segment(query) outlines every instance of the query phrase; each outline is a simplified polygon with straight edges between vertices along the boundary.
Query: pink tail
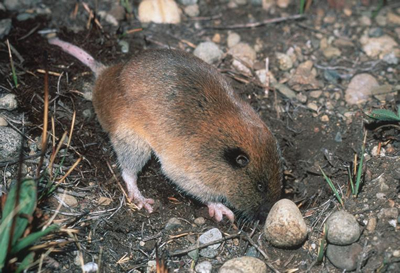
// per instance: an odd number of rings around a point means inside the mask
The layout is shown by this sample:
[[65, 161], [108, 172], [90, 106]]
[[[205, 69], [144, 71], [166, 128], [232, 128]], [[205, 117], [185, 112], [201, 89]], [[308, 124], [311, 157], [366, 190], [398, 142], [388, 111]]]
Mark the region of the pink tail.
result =
[[93, 57], [88, 53], [82, 49], [74, 45], [56, 38], [51, 38], [53, 39], [49, 39], [49, 43], [60, 47], [62, 50], [76, 58], [81, 62], [92, 70], [96, 76], [96, 78], [99, 74], [105, 67], [102, 63], [95, 61]]

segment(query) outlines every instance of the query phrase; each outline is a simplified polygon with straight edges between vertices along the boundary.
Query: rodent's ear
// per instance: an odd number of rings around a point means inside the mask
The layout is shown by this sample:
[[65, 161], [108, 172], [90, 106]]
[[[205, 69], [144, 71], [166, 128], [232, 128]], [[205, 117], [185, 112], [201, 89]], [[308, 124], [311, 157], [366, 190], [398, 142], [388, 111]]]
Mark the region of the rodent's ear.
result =
[[250, 161], [249, 157], [241, 148], [237, 147], [233, 148], [225, 148], [223, 153], [223, 157], [227, 163], [228, 163], [234, 168], [242, 168], [248, 165]]

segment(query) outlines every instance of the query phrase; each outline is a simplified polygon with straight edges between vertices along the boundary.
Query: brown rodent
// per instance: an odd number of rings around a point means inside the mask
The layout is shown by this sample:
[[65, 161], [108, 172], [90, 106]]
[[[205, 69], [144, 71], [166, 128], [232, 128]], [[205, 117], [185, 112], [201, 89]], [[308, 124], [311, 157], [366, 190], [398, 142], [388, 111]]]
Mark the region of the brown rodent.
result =
[[82, 49], [53, 37], [49, 42], [60, 47], [91, 68], [97, 78], [93, 92], [93, 103], [99, 121], [104, 130], [108, 132], [122, 170], [122, 176], [126, 183], [129, 198], [151, 213], [154, 200], [143, 197], [137, 186], [137, 176], [153, 152], [161, 163], [163, 173], [183, 192], [208, 205], [210, 216], [219, 221], [225, 216], [233, 222], [234, 212], [251, 220], [259, 217], [264, 218], [270, 207], [281, 197], [281, 157], [276, 139], [254, 110], [236, 94], [231, 86], [217, 69], [194, 56], [181, 51], [167, 49], [145, 50], [133, 57], [127, 62], [107, 67], [96, 61]]

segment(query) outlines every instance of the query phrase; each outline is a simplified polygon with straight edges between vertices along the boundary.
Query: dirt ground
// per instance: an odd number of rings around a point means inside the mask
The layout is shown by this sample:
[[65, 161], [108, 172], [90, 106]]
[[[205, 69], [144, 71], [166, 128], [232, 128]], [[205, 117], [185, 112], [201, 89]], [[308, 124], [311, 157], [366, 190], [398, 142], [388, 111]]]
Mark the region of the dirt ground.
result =
[[[49, 75], [50, 113], [55, 123], [56, 145], [65, 131], [69, 132], [75, 110], [76, 117], [70, 150], [63, 149], [55, 162], [63, 174], [81, 157], [81, 162], [58, 188], [58, 194], [66, 190], [78, 204], [71, 206], [63, 206], [55, 221], [77, 230], [75, 241], [64, 232], [47, 239], [73, 242], [56, 248], [44, 259], [43, 270], [62, 272], [82, 272], [78, 258], [81, 254], [84, 262], [99, 262], [101, 272], [146, 272], [148, 261], [155, 260], [156, 246], [165, 257], [170, 272], [188, 272], [194, 264], [193, 259], [185, 253], [174, 256], [175, 251], [187, 249], [195, 243], [199, 235], [213, 227], [220, 229], [226, 236], [235, 234], [240, 230], [245, 234], [251, 234], [255, 245], [264, 251], [268, 258], [257, 252], [256, 256], [272, 265], [281, 272], [341, 272], [325, 258], [321, 264], [316, 263], [319, 240], [322, 236], [323, 224], [329, 215], [341, 208], [319, 170], [319, 165], [344, 193], [346, 210], [355, 216], [363, 231], [358, 243], [363, 247], [364, 261], [360, 272], [400, 272], [400, 258], [392, 254], [400, 249], [400, 224], [393, 226], [385, 220], [378, 220], [375, 230], [366, 230], [366, 224], [386, 208], [400, 208], [400, 147], [399, 130], [394, 127], [381, 128], [362, 113], [379, 108], [395, 109], [400, 100], [400, 95], [387, 97], [383, 102], [371, 97], [363, 106], [349, 106], [344, 99], [344, 93], [351, 77], [362, 71], [358, 38], [366, 27], [359, 25], [358, 17], [375, 6], [363, 6], [357, 1], [349, 1], [350, 16], [341, 9], [330, 8], [324, 1], [314, 1], [303, 19], [249, 28], [233, 29], [244, 41], [252, 45], [259, 43], [263, 45], [256, 58], [261, 64], [268, 56], [271, 71], [278, 81], [287, 78], [287, 72], [280, 71], [275, 52], [284, 52], [291, 46], [299, 47], [305, 56], [321, 66], [346, 66], [352, 69], [349, 78], [342, 78], [333, 84], [324, 77], [324, 69], [316, 69], [318, 81], [323, 82], [322, 95], [315, 99], [310, 96], [311, 90], [302, 90], [303, 94], [320, 106], [317, 111], [310, 110], [304, 103], [287, 98], [279, 92], [272, 90], [267, 95], [255, 76], [249, 77], [233, 72], [231, 56], [227, 55], [215, 65], [232, 81], [235, 88], [257, 111], [278, 139], [285, 160], [284, 195], [299, 206], [309, 228], [308, 240], [301, 246], [293, 249], [280, 249], [269, 245], [262, 233], [263, 224], [246, 223], [233, 225], [226, 220], [218, 223], [211, 219], [205, 206], [178, 192], [173, 185], [162, 173], [157, 159], [153, 157], [139, 176], [139, 187], [144, 195], [156, 200], [154, 214], [135, 210], [127, 204], [121, 190], [123, 182], [110, 141], [97, 122], [91, 102], [84, 99], [83, 95], [94, 82], [94, 77], [85, 66], [47, 42], [37, 31], [47, 29], [56, 29], [59, 37], [85, 49], [98, 60], [108, 65], [124, 61], [145, 48], [173, 47], [193, 52], [192, 46], [213, 38], [218, 33], [221, 38], [220, 47], [226, 52], [227, 29], [215, 28], [234, 24], [263, 21], [267, 18], [282, 17], [298, 13], [298, 4], [294, 3], [284, 10], [277, 8], [273, 14], [249, 4], [239, 8], [228, 8], [227, 1], [198, 0], [202, 18], [185, 18], [179, 25], [150, 24], [138, 32], [121, 36], [124, 31], [141, 27], [136, 17], [120, 20], [118, 28], [101, 21], [103, 29], [88, 21], [88, 14], [81, 5], [75, 18], [71, 17], [76, 1], [57, 1], [44, 0], [44, 4], [51, 10], [51, 14], [24, 21], [18, 21], [16, 12], [0, 11], [0, 17], [12, 18], [13, 28], [7, 38], [23, 58], [24, 63], [14, 59], [20, 83], [17, 88], [13, 87], [7, 47], [3, 39], [0, 49], [0, 92], [11, 92], [17, 95], [19, 106], [12, 114], [14, 119], [21, 119], [23, 114], [26, 121], [25, 133], [29, 138], [23, 152], [30, 156], [42, 132], [44, 75], [38, 70], [46, 67], [46, 53], [48, 70], [55, 73]], [[356, 47], [343, 48], [341, 56], [333, 60], [327, 60], [321, 51], [307, 45], [311, 41], [331, 36], [334, 28], [351, 38]], [[209, 259], [200, 257], [196, 263], [206, 260], [212, 261], [214, 273], [226, 260], [245, 255], [253, 245], [242, 236], [224, 242], [216, 258]], [[355, 154], [360, 155], [364, 133], [367, 132], [366, 157], [361, 192], [356, 199], [349, 194], [347, 165], [353, 164]], [[399, 66], [381, 62], [366, 72], [377, 77], [380, 84], [399, 85]], [[60, 200], [50, 196], [39, 200], [38, 209], [42, 214], [38, 222], [45, 221], [54, 214]], [[86, 1], [92, 9], [109, 11], [114, 1]], [[31, 176], [36, 172], [38, 157], [26, 159], [26, 173]], [[174, 216], [182, 222], [178, 229], [165, 230], [166, 223]], [[0, 169], [3, 178], [6, 172], [16, 173], [17, 164], [8, 164]], [[316, 22], [322, 15], [335, 17], [335, 25]], [[121, 53], [118, 38], [127, 41], [130, 47], [129, 54]], [[385, 156], [375, 156], [370, 152], [378, 145], [386, 150]], [[381, 12], [400, 8], [394, 0], [388, 2]], [[383, 31], [400, 41], [393, 28], [382, 27]], [[205, 217], [206, 223], [199, 226], [193, 223], [197, 217]], [[134, 13], [140, 1], [133, 1]], [[384, 73], [390, 66], [393, 72], [389, 75]], [[1, 179], [8, 184], [13, 177]], [[60, 163], [64, 151], [66, 155], [64, 162]], [[21, 123], [14, 123], [16, 127], [21, 129]], [[325, 114], [329, 118], [320, 120]]]

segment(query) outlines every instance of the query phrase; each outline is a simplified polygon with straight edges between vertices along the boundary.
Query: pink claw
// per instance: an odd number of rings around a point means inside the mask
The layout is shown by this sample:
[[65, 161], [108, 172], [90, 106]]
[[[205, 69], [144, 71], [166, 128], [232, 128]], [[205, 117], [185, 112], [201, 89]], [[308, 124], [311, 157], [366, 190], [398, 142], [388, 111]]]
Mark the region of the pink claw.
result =
[[234, 215], [232, 211], [221, 203], [208, 203], [207, 205], [209, 209], [209, 213], [210, 217], [215, 218], [215, 220], [219, 222], [223, 219], [223, 215], [227, 215], [226, 216], [233, 224], [234, 220]]

